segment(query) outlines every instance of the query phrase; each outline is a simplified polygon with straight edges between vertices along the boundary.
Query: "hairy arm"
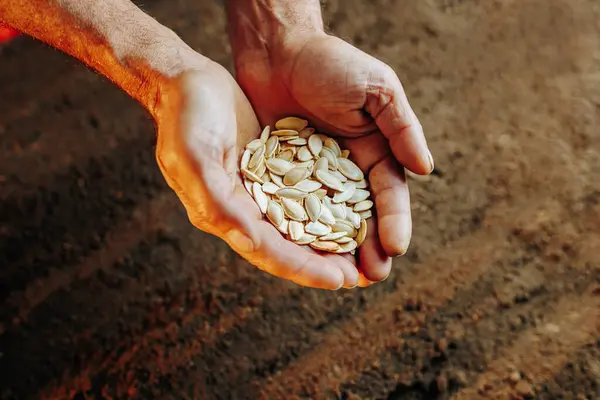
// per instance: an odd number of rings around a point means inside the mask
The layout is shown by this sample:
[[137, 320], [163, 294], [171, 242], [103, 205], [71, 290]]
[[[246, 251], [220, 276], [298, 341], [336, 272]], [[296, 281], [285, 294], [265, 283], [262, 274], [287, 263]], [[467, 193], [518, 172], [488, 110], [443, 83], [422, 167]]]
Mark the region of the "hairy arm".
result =
[[244, 49], [259, 49], [272, 54], [277, 54], [279, 49], [285, 47], [288, 41], [293, 40], [297, 42], [303, 38], [318, 32], [324, 31], [321, 9], [319, 0], [227, 0], [227, 11], [229, 23], [229, 31], [234, 53], [238, 52]]
[[189, 66], [200, 62], [198, 55], [191, 49], [174, 33], [143, 12], [128, 0], [12, 0], [0, 2], [0, 22], [4, 22], [74, 57], [108, 78], [137, 100], [152, 113], [160, 96], [161, 84], [170, 78], [176, 76]]

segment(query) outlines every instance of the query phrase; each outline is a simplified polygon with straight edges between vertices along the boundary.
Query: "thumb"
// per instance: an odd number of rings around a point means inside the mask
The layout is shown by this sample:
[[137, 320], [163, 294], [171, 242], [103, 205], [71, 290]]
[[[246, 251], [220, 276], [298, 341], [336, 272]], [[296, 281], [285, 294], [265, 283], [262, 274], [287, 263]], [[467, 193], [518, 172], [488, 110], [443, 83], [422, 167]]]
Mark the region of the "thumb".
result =
[[365, 108], [368, 113], [373, 117], [379, 129], [388, 140], [391, 149], [395, 157], [404, 167], [417, 174], [425, 175], [431, 173], [434, 168], [433, 158], [428, 148], [421, 124], [411, 107], [401, 84], [395, 72], [390, 67], [385, 66], [381, 68], [375, 68], [369, 78]]

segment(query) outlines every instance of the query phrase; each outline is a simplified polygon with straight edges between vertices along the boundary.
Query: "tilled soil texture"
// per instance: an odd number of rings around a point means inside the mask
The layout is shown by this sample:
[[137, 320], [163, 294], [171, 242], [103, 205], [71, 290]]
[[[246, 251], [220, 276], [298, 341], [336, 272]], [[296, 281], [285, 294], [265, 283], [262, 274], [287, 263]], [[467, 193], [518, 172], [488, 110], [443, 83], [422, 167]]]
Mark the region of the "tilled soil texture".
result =
[[[600, 399], [600, 150], [600, 3], [595, 0], [328, 0], [325, 5], [326, 23], [332, 31], [392, 65], [398, 72], [427, 133], [438, 166], [436, 175], [411, 183], [414, 232], [410, 253], [397, 260], [390, 279], [367, 289], [332, 292], [305, 289], [265, 275], [236, 256], [223, 242], [192, 228], [176, 198], [163, 181], [153, 156], [155, 136], [152, 123], [140, 107], [108, 82], [62, 54], [24, 37], [0, 49], [0, 257], [0, 396], [4, 399], [124, 398], [223, 399], [470, 399], [485, 398]], [[156, 0], [143, 2], [144, 9], [175, 30], [196, 49], [230, 68], [223, 13], [217, 1]]]

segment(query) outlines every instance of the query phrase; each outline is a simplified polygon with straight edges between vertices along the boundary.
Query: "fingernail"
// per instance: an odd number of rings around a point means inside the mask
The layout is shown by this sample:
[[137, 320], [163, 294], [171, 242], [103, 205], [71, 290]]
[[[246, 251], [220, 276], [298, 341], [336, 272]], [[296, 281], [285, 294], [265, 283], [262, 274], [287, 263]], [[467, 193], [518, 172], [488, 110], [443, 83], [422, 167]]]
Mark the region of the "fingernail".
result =
[[250, 253], [254, 252], [255, 248], [253, 241], [246, 235], [242, 233], [239, 229], [233, 229], [228, 231], [226, 235], [228, 241], [231, 247], [235, 250], [241, 253]]
[[430, 150], [428, 150], [428, 155], [430, 167], [429, 173], [431, 173], [434, 169], [435, 167], [433, 157]]

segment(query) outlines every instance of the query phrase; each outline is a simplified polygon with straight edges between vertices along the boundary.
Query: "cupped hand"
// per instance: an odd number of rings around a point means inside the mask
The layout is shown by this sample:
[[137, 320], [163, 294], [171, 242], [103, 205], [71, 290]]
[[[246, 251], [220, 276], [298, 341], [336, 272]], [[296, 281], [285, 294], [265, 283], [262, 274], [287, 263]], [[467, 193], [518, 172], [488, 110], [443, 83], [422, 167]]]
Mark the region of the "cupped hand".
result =
[[361, 286], [385, 279], [390, 273], [391, 257], [405, 254], [409, 245], [412, 228], [409, 193], [404, 171], [404, 167], [417, 174], [429, 174], [433, 169], [433, 160], [426, 143], [421, 124], [411, 108], [397, 75], [390, 67], [340, 39], [321, 32], [288, 40], [285, 44], [268, 49], [245, 49], [240, 45], [235, 55], [236, 78], [252, 104], [262, 124], [271, 124], [282, 116], [294, 115], [308, 119], [312, 125], [331, 135], [338, 136], [341, 146], [350, 150], [350, 158], [368, 173], [377, 216], [368, 220], [368, 236], [358, 252], [357, 259], [347, 257], [361, 272]]
[[176, 193], [186, 208], [190, 221], [198, 228], [223, 239], [239, 254], [264, 271], [304, 286], [327, 289], [355, 286], [358, 280], [358, 271], [341, 256], [332, 254], [322, 255], [306, 250], [284, 238], [278, 230], [263, 218], [257, 205], [243, 186], [239, 172], [239, 158], [242, 150], [247, 143], [258, 137], [261, 131], [257, 118], [249, 102], [231, 75], [219, 65], [209, 61], [204, 61], [178, 78], [163, 84], [154, 113], [158, 131], [156, 156], [159, 166], [169, 185]]

